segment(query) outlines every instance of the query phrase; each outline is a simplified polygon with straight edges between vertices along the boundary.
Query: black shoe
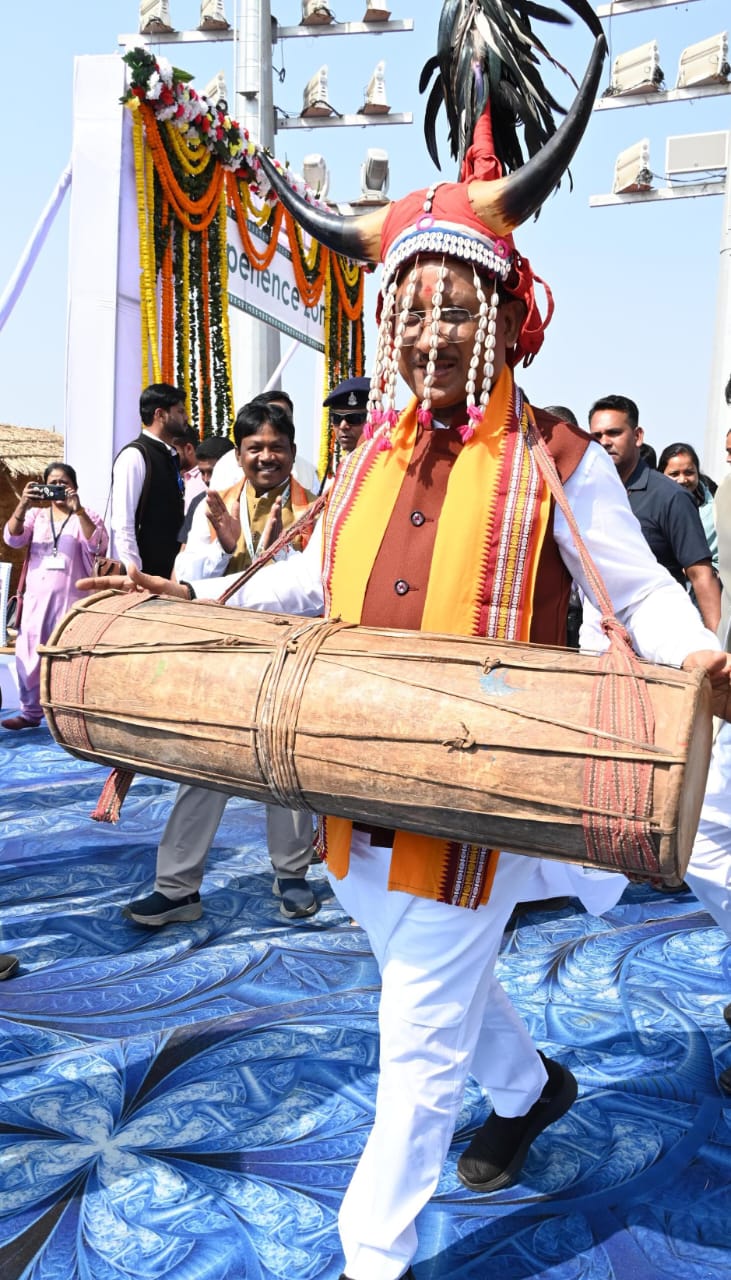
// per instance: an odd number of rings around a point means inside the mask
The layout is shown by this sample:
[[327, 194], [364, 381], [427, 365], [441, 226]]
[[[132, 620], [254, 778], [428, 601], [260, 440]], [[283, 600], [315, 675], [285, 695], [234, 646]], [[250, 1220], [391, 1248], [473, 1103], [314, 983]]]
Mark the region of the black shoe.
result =
[[9, 978], [15, 974], [19, 966], [19, 960], [15, 955], [8, 953], [0, 954], [0, 980], [4, 980]]
[[316, 913], [319, 907], [319, 903], [312, 890], [304, 877], [279, 877], [274, 880], [273, 889], [274, 895], [280, 898], [280, 914], [288, 919], [304, 918]]
[[718, 1080], [719, 1087], [724, 1094], [731, 1095], [731, 1068], [728, 1068], [720, 1073]]
[[723, 1016], [727, 1024], [731, 1027], [731, 1002], [725, 1006], [723, 1012]]
[[158, 927], [175, 922], [190, 922], [198, 920], [203, 915], [199, 892], [195, 892], [179, 899], [171, 899], [156, 890], [148, 897], [133, 902], [123, 909], [122, 915], [138, 924], [148, 927]]
[[541, 1095], [525, 1116], [510, 1118], [499, 1117], [494, 1110], [475, 1135], [458, 1161], [457, 1171], [460, 1181], [469, 1189], [480, 1192], [491, 1192], [509, 1185], [520, 1171], [532, 1142], [548, 1126], [567, 1112], [576, 1098], [578, 1091], [577, 1081], [569, 1070], [541, 1053], [540, 1055], [548, 1073], [548, 1079]]

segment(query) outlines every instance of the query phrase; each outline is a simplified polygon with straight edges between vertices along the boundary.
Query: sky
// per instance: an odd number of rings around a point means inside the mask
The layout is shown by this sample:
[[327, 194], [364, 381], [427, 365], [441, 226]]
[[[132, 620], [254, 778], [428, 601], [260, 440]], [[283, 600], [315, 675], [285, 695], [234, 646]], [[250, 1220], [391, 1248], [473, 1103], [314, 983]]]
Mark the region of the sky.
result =
[[[520, 249], [553, 290], [557, 310], [538, 359], [517, 378], [535, 405], [568, 404], [583, 424], [593, 399], [615, 391], [636, 399], [646, 439], [659, 451], [671, 440], [687, 439], [699, 449], [706, 470], [720, 480], [725, 470], [724, 456], [703, 457], [713, 347], [723, 210], [721, 197], [591, 209], [588, 197], [610, 192], [617, 153], [643, 138], [650, 140], [650, 165], [662, 187], [666, 136], [731, 128], [731, 94], [698, 101], [595, 112], [572, 168], [573, 190], [565, 182], [539, 215], [515, 235]], [[138, 27], [138, 0], [2, 0], [5, 96], [17, 124], [6, 130], [0, 254], [0, 291], [5, 287], [37, 220], [69, 158], [72, 138], [72, 85], [74, 56], [116, 52], [118, 35]], [[342, 203], [359, 195], [360, 163], [368, 146], [389, 151], [392, 198], [438, 178], [423, 139], [419, 71], [434, 49], [441, 0], [391, 0], [392, 18], [414, 18], [414, 33], [286, 40], [274, 46], [274, 102], [283, 112], [298, 114], [304, 82], [325, 62], [329, 68], [329, 100], [341, 114], [356, 111], [376, 62], [385, 59], [388, 96], [393, 112], [413, 111], [414, 125], [383, 128], [279, 131], [275, 151], [299, 172], [306, 153], [322, 152], [332, 172], [330, 198]], [[63, 430], [68, 198], [22, 297], [0, 336], [0, 422]], [[681, 49], [729, 27], [729, 0], [691, 0], [680, 6], [616, 17], [605, 23], [611, 58], [656, 38], [668, 86], [674, 85]], [[156, 50], [193, 74], [199, 90], [221, 69], [232, 83], [232, 44], [163, 46]], [[590, 51], [591, 35], [577, 23], [569, 32], [548, 33], [547, 44], [580, 80]], [[290, 364], [283, 382], [295, 397], [312, 403], [313, 358], [303, 354]], [[179, 30], [198, 25], [199, 0], [171, 0], [171, 18]], [[300, 21], [300, 0], [272, 0], [272, 13], [284, 27]], [[362, 19], [364, 0], [330, 0], [339, 21]], [[443, 177], [454, 178], [454, 165], [442, 144]], [[368, 314], [375, 312], [376, 277], [368, 281]], [[373, 351], [375, 329], [369, 319], [366, 351]], [[571, 85], [565, 80], [558, 96], [569, 103]], [[230, 21], [235, 0], [225, 0]]]

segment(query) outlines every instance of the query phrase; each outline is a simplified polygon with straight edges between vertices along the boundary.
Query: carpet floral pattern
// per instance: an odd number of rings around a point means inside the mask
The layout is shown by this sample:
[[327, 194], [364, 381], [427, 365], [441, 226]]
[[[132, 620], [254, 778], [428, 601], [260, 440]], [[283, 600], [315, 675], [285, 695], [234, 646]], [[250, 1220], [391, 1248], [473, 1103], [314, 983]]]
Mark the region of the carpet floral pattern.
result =
[[[44, 728], [0, 737], [2, 839], [0, 949], [20, 956], [20, 974], [0, 986], [0, 1277], [14, 1280], [336, 1280], [341, 1269], [336, 1212], [371, 1123], [377, 1075], [377, 973], [362, 933], [340, 910], [320, 865], [309, 871], [322, 908], [306, 922], [286, 922], [271, 891], [262, 809], [241, 799], [229, 803], [209, 861], [201, 921], [147, 931], [122, 918], [121, 907], [152, 884], [156, 844], [175, 792], [170, 784], [139, 777], [126, 800], [118, 828], [89, 821], [105, 772], [62, 753]], [[721, 1013], [731, 994], [731, 964], [726, 941], [689, 892], [668, 895], [633, 887], [606, 918], [590, 917], [577, 904], [523, 913], [505, 934], [499, 975], [541, 1047], [568, 1064], [579, 1079], [580, 1097], [571, 1112], [537, 1140], [517, 1185], [487, 1198], [471, 1195], [456, 1180], [456, 1160], [487, 1106], [474, 1082], [469, 1088], [441, 1184], [420, 1219], [416, 1280], [720, 1280], [728, 1275], [731, 1216], [731, 1103], [716, 1086], [718, 1072], [731, 1064], [731, 1036]]]

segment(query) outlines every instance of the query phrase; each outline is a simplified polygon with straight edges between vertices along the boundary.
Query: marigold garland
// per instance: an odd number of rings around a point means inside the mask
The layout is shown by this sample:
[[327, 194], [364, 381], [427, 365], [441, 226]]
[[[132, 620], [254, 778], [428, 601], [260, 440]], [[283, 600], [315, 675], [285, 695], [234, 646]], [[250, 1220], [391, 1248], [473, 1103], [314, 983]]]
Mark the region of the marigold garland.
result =
[[[284, 219], [290, 243], [296, 245], [297, 251], [292, 253], [292, 260], [296, 283], [304, 305], [311, 309], [315, 307], [323, 292], [330, 252], [321, 245], [317, 245], [318, 252], [316, 256], [314, 268], [307, 267], [303, 254], [300, 229], [286, 209]], [[308, 269], [312, 272], [312, 280], [308, 279]]]
[[143, 177], [145, 218], [144, 233], [141, 238], [144, 242], [144, 256], [143, 273], [145, 277], [146, 310], [152, 372], [152, 381], [161, 382], [161, 369], [159, 353], [156, 282], [157, 274], [155, 256], [154, 222], [155, 208], [154, 193], [155, 179], [153, 162], [149, 150], [144, 150], [144, 170]]
[[[335, 255], [313, 240], [305, 250], [302, 232], [272, 192], [260, 164], [258, 150], [222, 106], [214, 107], [187, 85], [189, 77], [144, 50], [136, 49], [124, 56], [132, 71], [132, 86], [125, 100], [133, 113], [133, 134], [140, 247], [140, 297], [143, 382], [175, 379], [185, 387], [189, 417], [202, 435], [229, 432], [234, 404], [231, 380], [231, 341], [228, 316], [227, 210], [232, 209], [246, 256], [255, 270], [265, 271], [273, 262], [284, 222], [297, 287], [304, 307], [315, 309], [325, 295], [326, 394], [340, 379], [363, 373], [363, 268]], [[336, 451], [325, 414], [318, 461], [321, 476], [334, 465]], [[274, 161], [288, 182], [307, 199], [318, 203], [304, 185]], [[264, 231], [263, 243], [251, 235], [251, 223]]]
[[236, 218], [236, 222], [244, 250], [249, 261], [257, 271], [267, 270], [274, 258], [276, 252], [283, 211], [281, 204], [271, 211], [268, 221], [258, 223], [262, 226], [270, 226], [270, 238], [263, 251], [258, 249], [249, 231], [247, 223], [247, 213], [244, 208], [238, 180], [235, 175], [230, 174], [226, 175], [226, 189]]
[[202, 142], [189, 140], [169, 121], [164, 127], [165, 135], [173, 149], [185, 173], [191, 176], [199, 176], [214, 162], [210, 152], [203, 146]]
[[207, 227], [217, 212], [221, 188], [223, 184], [223, 171], [220, 165], [212, 165], [212, 177], [204, 194], [199, 200], [191, 199], [177, 181], [153, 111], [144, 104], [141, 109], [144, 117], [146, 137], [165, 194], [180, 221], [190, 230], [201, 230]]
[[194, 421], [191, 389], [192, 385], [192, 368], [190, 359], [191, 343], [190, 296], [190, 232], [182, 226], [181, 230], [182, 252], [182, 317], [181, 332], [182, 358], [181, 363], [185, 373], [185, 379], [182, 385], [186, 388], [186, 404], [189, 421]]
[[160, 274], [161, 288], [161, 363], [162, 381], [173, 383], [174, 373], [174, 296], [173, 273], [173, 229], [169, 219], [169, 206], [164, 202], [162, 208], [163, 222], [168, 224], [167, 242], [163, 252]]

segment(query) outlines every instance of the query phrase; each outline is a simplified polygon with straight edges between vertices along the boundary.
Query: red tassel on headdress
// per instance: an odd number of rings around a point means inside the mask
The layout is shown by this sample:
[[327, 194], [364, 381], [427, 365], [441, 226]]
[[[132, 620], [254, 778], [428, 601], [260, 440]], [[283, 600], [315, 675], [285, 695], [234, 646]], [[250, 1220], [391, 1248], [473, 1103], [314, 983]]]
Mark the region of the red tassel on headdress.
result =
[[[513, 267], [513, 273], [505, 286], [512, 297], [520, 298], [526, 308], [526, 312], [515, 347], [507, 352], [507, 359], [510, 366], [514, 367], [521, 362], [528, 366], [542, 346], [546, 329], [552, 317], [554, 309], [553, 295], [548, 285], [534, 273], [528, 260], [516, 252]], [[535, 297], [535, 282], [542, 285], [546, 295], [547, 307], [545, 318], [541, 315]], [[517, 283], [513, 282], [517, 273]]]
[[104, 785], [96, 807], [90, 816], [95, 821], [111, 823], [118, 823], [122, 805], [135, 775], [133, 771], [115, 768], [109, 775]]
[[465, 155], [460, 175], [460, 182], [468, 182], [474, 180], [492, 181], [503, 177], [502, 167], [496, 155], [491, 122], [489, 102], [476, 125], [472, 143]]

